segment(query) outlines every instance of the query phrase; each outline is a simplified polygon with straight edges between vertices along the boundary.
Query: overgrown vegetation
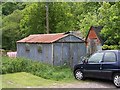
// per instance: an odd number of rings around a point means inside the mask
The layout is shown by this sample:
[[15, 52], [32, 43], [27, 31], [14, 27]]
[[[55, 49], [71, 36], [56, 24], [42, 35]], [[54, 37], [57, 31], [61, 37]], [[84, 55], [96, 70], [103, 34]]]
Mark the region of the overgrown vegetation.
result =
[[28, 60], [21, 58], [15, 58], [3, 57], [2, 60], [2, 72], [0, 73], [5, 74], [9, 73], [22, 72], [27, 72], [43, 78], [46, 79], [50, 79], [60, 81], [58, 80], [72, 79], [73, 77], [72, 72], [70, 68], [66, 66], [57, 66], [57, 67], [46, 64], [41, 63], [37, 61]]

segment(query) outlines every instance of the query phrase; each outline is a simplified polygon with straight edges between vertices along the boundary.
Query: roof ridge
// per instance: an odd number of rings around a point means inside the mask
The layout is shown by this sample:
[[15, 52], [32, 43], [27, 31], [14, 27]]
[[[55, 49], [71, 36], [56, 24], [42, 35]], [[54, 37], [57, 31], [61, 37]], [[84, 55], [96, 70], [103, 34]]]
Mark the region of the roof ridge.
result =
[[[24, 41], [26, 42], [33, 39], [34, 38], [36, 38], [34, 37], [32, 38], [31, 38], [27, 40]], [[30, 37], [32, 35], [27, 36]], [[35, 36], [37, 37], [39, 36]], [[27, 37], [26, 36], [26, 38], [27, 38]]]
[[63, 36], [61, 36], [61, 37], [54, 40], [51, 42], [54, 42], [63, 38], [69, 35], [70, 34], [63, 34]]

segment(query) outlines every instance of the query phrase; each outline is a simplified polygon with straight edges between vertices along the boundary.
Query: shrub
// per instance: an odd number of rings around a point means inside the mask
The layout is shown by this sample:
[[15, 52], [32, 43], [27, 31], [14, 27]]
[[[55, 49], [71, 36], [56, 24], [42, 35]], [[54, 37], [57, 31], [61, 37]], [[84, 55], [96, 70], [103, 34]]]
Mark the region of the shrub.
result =
[[103, 45], [102, 49], [105, 50], [120, 50], [120, 45], [113, 45], [107, 46], [109, 45]]
[[2, 74], [10, 73], [19, 72], [26, 72], [31, 73], [35, 75], [39, 76], [46, 79], [51, 79], [55, 80], [59, 81], [57, 80], [69, 79], [74, 76], [72, 74], [72, 73], [70, 68], [66, 66], [63, 66], [59, 67], [61, 66], [56, 67], [51, 65], [42, 63], [37, 61], [28, 60], [23, 58], [15, 58], [3, 57], [2, 60]]
[[5, 57], [3, 57], [2, 60], [2, 74], [11, 73], [17, 72], [26, 71], [25, 68], [27, 65], [28, 61], [25, 60], [21, 58], [22, 59], [16, 58], [16, 59]]

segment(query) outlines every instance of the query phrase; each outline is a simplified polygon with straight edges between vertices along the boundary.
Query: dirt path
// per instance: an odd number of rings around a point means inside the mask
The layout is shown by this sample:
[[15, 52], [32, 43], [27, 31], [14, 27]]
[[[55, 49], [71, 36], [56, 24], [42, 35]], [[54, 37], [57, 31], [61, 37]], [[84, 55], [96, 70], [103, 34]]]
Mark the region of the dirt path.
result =
[[112, 81], [103, 80], [95, 79], [88, 79], [84, 81], [77, 81], [77, 80], [73, 82], [69, 83], [59, 84], [61, 83], [55, 83], [47, 87], [40, 87], [42, 86], [36, 87], [26, 87], [29, 88], [107, 88], [116, 89], [116, 88], [112, 82]]
[[57, 83], [49, 87], [50, 88], [116, 88], [111, 81], [101, 80], [86, 80], [82, 82], [79, 81], [71, 83], [61, 84], [57, 84]]

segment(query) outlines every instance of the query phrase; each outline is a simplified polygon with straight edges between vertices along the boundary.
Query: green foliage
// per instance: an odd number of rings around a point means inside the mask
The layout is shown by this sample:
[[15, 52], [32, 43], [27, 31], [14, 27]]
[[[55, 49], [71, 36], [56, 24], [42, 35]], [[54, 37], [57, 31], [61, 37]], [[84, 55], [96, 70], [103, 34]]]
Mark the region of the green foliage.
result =
[[99, 24], [105, 27], [103, 29], [101, 33], [102, 35], [103, 33], [103, 37], [105, 41], [105, 44], [110, 45], [114, 45], [112, 46], [117, 45], [119, 46], [120, 44], [120, 26], [119, 28], [120, 23], [119, 20], [120, 22], [120, 9], [119, 11], [120, 7], [120, 2], [116, 2], [115, 4], [111, 5], [111, 4], [107, 2], [103, 2], [103, 4], [99, 9], [99, 18], [100, 16]]
[[17, 58], [18, 59], [7, 58], [9, 57], [3, 57], [2, 60], [2, 74], [11, 73], [18, 72], [25, 71], [25, 67], [29, 64], [28, 63], [26, 60]]
[[71, 8], [69, 4], [70, 3], [64, 2], [62, 3], [49, 3], [49, 18], [50, 28], [50, 32], [54, 33], [57, 32], [57, 33], [61, 32], [65, 32], [71, 30], [75, 29], [74, 28], [74, 24], [73, 20], [74, 22], [74, 17], [72, 13], [71, 12]]
[[88, 33], [88, 29], [89, 30], [91, 26], [98, 26], [97, 20], [98, 22], [97, 15], [94, 13], [89, 13], [88, 11], [88, 14], [84, 15], [85, 18], [81, 20], [81, 32], [83, 33], [84, 39], [87, 35]]
[[25, 8], [26, 4], [27, 3], [23, 3], [11, 2], [3, 2], [2, 5], [2, 14], [4, 15], [8, 15], [12, 13], [14, 13], [12, 12], [18, 9], [21, 10]]
[[80, 23], [79, 27], [80, 25], [80, 30], [82, 33], [84, 37], [85, 38], [88, 33], [89, 30], [91, 26], [98, 26], [99, 25], [98, 22], [98, 18], [99, 20], [98, 15], [98, 11], [97, 11], [100, 6], [101, 5], [97, 2], [87, 2], [85, 3], [81, 3], [81, 7], [83, 8], [82, 11], [81, 15], [79, 15], [79, 21], [80, 19], [79, 25]]
[[112, 45], [108, 46], [109, 45], [103, 45], [102, 49], [105, 50], [120, 50], [120, 46], [116, 45]]
[[39, 63], [41, 62], [28, 60], [21, 58], [14, 58], [16, 59], [12, 58], [4, 57], [2, 59], [2, 74], [10, 73], [19, 72], [28, 72], [38, 76], [46, 79], [50, 79], [60, 81], [58, 80], [68, 79], [72, 77], [72, 74], [71, 69], [65, 66], [59, 67], [52, 66], [47, 64]]
[[[105, 45], [109, 45], [115, 46], [116, 44], [119, 48], [120, 44], [120, 26], [119, 28], [120, 20], [120, 2], [74, 2], [48, 2], [49, 12], [49, 27], [50, 33], [56, 33], [65, 32], [73, 30], [80, 30], [84, 38], [85, 38], [87, 34], [90, 27], [93, 26], [103, 26], [103, 31], [102, 29], [101, 35], [104, 41], [105, 41]], [[27, 36], [31, 34], [35, 34], [46, 33], [46, 2], [27, 3], [23, 2], [23, 3], [16, 2], [10, 3], [2, 3], [2, 19], [3, 25], [0, 29], [2, 30], [3, 41], [3, 49], [14, 50], [16, 49], [16, 41]], [[8, 43], [9, 41], [9, 45]]]
[[43, 3], [32, 3], [32, 4], [28, 6], [22, 11], [23, 17], [23, 19], [21, 19], [20, 26], [21, 31], [22, 35], [21, 38], [22, 36], [22, 38], [27, 36], [31, 34], [34, 34], [45, 33], [45, 4]]
[[[24, 9], [23, 12], [23, 17], [25, 17], [21, 20], [20, 25], [22, 31], [20, 32], [24, 33], [23, 36], [24, 37], [29, 35], [30, 34], [46, 33], [46, 7], [45, 9], [46, 3], [34, 3]], [[71, 14], [71, 9], [68, 3], [56, 3], [50, 2], [52, 3], [48, 3], [49, 7], [49, 25], [50, 33], [56, 33], [65, 32], [73, 29], [74, 25], [73, 20], [74, 19], [72, 13]]]
[[5, 49], [10, 50], [15, 50], [16, 48], [16, 41], [22, 38], [19, 36], [21, 36], [19, 24], [22, 17], [20, 10], [17, 10], [15, 11], [11, 14], [6, 17], [3, 18], [2, 29], [2, 38], [3, 44], [2, 42], [3, 47], [1, 48]]

